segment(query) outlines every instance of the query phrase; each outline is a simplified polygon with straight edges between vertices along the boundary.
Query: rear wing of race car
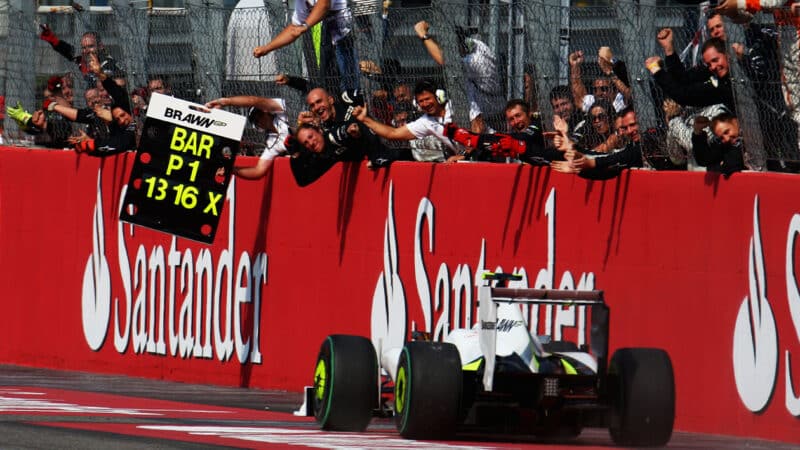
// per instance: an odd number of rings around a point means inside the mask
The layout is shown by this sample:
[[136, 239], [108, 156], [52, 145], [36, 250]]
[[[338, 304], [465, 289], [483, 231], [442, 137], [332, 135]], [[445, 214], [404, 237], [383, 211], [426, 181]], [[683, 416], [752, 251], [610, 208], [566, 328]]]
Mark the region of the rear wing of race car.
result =
[[[591, 319], [589, 343], [591, 351], [597, 360], [597, 372], [602, 385], [607, 368], [608, 350], [609, 309], [604, 300], [604, 293], [600, 290], [565, 290], [494, 287], [486, 285], [478, 287], [478, 317], [480, 322], [479, 339], [480, 347], [485, 363], [483, 382], [485, 391], [492, 391], [497, 339], [497, 307], [499, 303], [532, 304], [575, 306], [589, 306], [591, 311]], [[484, 273], [484, 280], [497, 280], [499, 284], [505, 285], [506, 280], [519, 280], [522, 276], [502, 273]]]

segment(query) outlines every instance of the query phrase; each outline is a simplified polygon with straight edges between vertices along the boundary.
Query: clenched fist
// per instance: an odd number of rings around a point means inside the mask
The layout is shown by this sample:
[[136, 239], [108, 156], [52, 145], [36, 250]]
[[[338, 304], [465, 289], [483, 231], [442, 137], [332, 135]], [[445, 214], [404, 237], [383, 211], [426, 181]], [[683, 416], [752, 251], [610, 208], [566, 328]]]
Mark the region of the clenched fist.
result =
[[674, 53], [673, 38], [673, 31], [669, 28], [662, 28], [657, 34], [657, 40], [659, 44], [662, 48], [667, 56], [668, 56]]

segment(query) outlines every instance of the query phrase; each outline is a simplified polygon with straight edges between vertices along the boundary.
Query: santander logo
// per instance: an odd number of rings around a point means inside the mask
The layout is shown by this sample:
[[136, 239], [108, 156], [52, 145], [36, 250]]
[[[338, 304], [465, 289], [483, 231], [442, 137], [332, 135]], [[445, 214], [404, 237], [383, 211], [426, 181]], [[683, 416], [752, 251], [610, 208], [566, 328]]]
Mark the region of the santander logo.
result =
[[[753, 216], [753, 233], [749, 247], [749, 292], [740, 305], [734, 328], [733, 347], [733, 365], [736, 387], [740, 398], [747, 409], [755, 413], [759, 413], [767, 409], [776, 386], [779, 361], [779, 344], [777, 327], [771, 304], [767, 296], [765, 257], [763, 253], [760, 226], [759, 201], [757, 196], [754, 201]], [[800, 340], [800, 294], [794, 268], [795, 242], [800, 232], [800, 214], [795, 214], [791, 220], [788, 232], [786, 248], [786, 282], [790, 314], [798, 340]], [[785, 350], [785, 408], [794, 416], [800, 416], [800, 400], [793, 390], [792, 370], [790, 363], [790, 352]]]
[[[399, 233], [396, 226], [394, 207], [394, 187], [390, 184], [387, 216], [384, 229], [384, 262], [374, 290], [371, 315], [371, 337], [377, 348], [400, 348], [406, 339], [408, 328], [408, 311], [418, 308], [421, 313], [421, 322], [411, 321], [411, 330], [432, 333], [434, 339], [444, 338], [452, 329], [473, 326], [477, 321], [477, 288], [482, 284], [481, 275], [491, 263], [486, 260], [487, 239], [481, 239], [475, 268], [464, 262], [455, 263], [453, 271], [451, 263], [444, 262], [431, 271], [425, 257], [435, 253], [436, 237], [434, 233], [436, 220], [434, 203], [429, 198], [422, 198], [418, 205], [414, 229], [405, 234]], [[545, 214], [547, 218], [547, 252], [544, 264], [531, 283], [527, 269], [523, 266], [514, 266], [508, 270], [523, 275], [523, 280], [509, 283], [510, 287], [527, 288], [592, 290], [596, 284], [594, 272], [583, 272], [576, 278], [569, 269], [564, 271], [556, 283], [556, 251], [555, 232], [556, 210], [556, 191], [552, 188], [545, 204]], [[551, 335], [556, 340], [562, 339], [568, 330], [577, 336], [578, 345], [586, 343], [587, 311], [585, 307], [555, 308], [551, 306], [523, 305], [523, 314], [532, 332]], [[412, 236], [414, 244], [414, 285], [416, 292], [416, 305], [407, 294], [408, 284], [402, 279], [398, 265], [398, 250], [402, 237]], [[495, 265], [493, 271], [504, 271], [501, 265]], [[427, 246], [423, 244], [426, 236]]]
[[[163, 235], [169, 244], [137, 244], [137, 226], [117, 221], [116, 246], [117, 272], [112, 276], [106, 243], [102, 196], [102, 168], [98, 172], [97, 196], [93, 221], [93, 245], [84, 272], [82, 291], [82, 321], [85, 340], [92, 351], [100, 351], [106, 341], [113, 311], [113, 346], [118, 353], [149, 354], [186, 358], [229, 360], [235, 357], [241, 364], [262, 362], [260, 330], [262, 288], [267, 282], [268, 255], [262, 251], [253, 255], [235, 248], [235, 179], [230, 183], [226, 198], [228, 205], [228, 241], [214, 248], [195, 243], [181, 249], [178, 237]], [[121, 279], [122, 286], [113, 286], [112, 279]], [[119, 204], [123, 204], [125, 192], [123, 187]]]
[[765, 271], [759, 220], [757, 197], [754, 203], [754, 229], [749, 248], [749, 278], [750, 294], [744, 298], [740, 306], [735, 326], [733, 355], [735, 380], [740, 397], [748, 409], [754, 412], [760, 412], [766, 407], [771, 397], [777, 372], [777, 359], [778, 349], [776, 323], [769, 301], [766, 296]]
[[84, 273], [82, 292], [82, 318], [84, 334], [88, 345], [92, 351], [97, 351], [102, 347], [106, 334], [106, 328], [110, 314], [111, 292], [110, 273], [105, 253], [104, 226], [101, 185], [103, 171], [99, 171], [97, 183], [97, 197], [93, 215], [93, 235], [92, 252], [88, 258]]

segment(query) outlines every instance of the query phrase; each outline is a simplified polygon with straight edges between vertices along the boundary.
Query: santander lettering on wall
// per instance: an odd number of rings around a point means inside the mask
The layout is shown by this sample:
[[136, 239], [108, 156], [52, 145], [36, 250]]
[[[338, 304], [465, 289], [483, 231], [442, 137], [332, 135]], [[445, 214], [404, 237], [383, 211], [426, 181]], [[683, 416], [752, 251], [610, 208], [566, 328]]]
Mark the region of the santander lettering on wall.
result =
[[[733, 351], [733, 365], [737, 390], [740, 398], [746, 408], [754, 413], [759, 413], [768, 408], [777, 384], [777, 375], [779, 367], [779, 352], [781, 345], [773, 309], [767, 295], [765, 254], [762, 249], [761, 229], [758, 197], [755, 197], [753, 211], [753, 233], [749, 245], [749, 295], [745, 297], [739, 308], [734, 328]], [[796, 337], [800, 342], [800, 292], [795, 274], [794, 258], [797, 238], [800, 233], [800, 214], [795, 214], [791, 219], [787, 233], [785, 263], [785, 277], [789, 310]], [[795, 394], [793, 387], [793, 377], [790, 352], [787, 348], [784, 353], [785, 377], [784, 404], [787, 411], [793, 416], [800, 417], [800, 395]]]
[[[236, 194], [235, 181], [231, 182], [227, 193], [228, 219], [227, 244], [215, 255], [209, 247], [164, 234], [166, 245], [137, 243], [137, 234], [143, 228], [118, 221], [115, 235], [106, 237], [101, 168], [98, 172], [96, 200], [92, 225], [93, 242], [84, 271], [82, 289], [82, 326], [87, 345], [93, 351], [101, 350], [113, 332], [113, 347], [117, 353], [150, 354], [181, 358], [231, 360], [234, 356], [238, 362], [260, 364], [262, 360], [260, 336], [262, 289], [267, 280], [268, 257], [264, 251], [251, 256], [247, 251], [236, 251]], [[107, 241], [110, 237], [116, 248], [117, 264], [109, 264]], [[121, 279], [121, 286], [111, 285], [114, 278]], [[121, 205], [125, 190], [124, 186], [119, 198]], [[118, 271], [118, 276], [112, 276], [112, 270]]]
[[[410, 320], [411, 331], [424, 331], [432, 334], [435, 340], [443, 338], [454, 328], [469, 328], [477, 323], [477, 289], [482, 283], [481, 274], [489, 270], [490, 262], [486, 261], [486, 238], [481, 240], [474, 270], [467, 262], [457, 263], [452, 273], [448, 262], [442, 262], [438, 268], [429, 269], [425, 257], [433, 253], [436, 241], [434, 231], [436, 222], [435, 207], [430, 199], [424, 197], [419, 201], [413, 233], [414, 251], [414, 276], [416, 295], [407, 296], [405, 284], [399, 273], [397, 253], [400, 239], [397, 234], [394, 207], [394, 187], [390, 185], [388, 208], [384, 231], [383, 271], [379, 275], [373, 296], [371, 323], [371, 337], [377, 349], [402, 347], [408, 336], [408, 310], [420, 309], [422, 321]], [[590, 290], [595, 288], [595, 276], [593, 272], [581, 273], [576, 284], [572, 271], [565, 269], [556, 285], [556, 246], [555, 237], [556, 215], [556, 190], [552, 187], [545, 203], [545, 214], [547, 218], [547, 254], [543, 256], [542, 264], [531, 286], [526, 267], [514, 265], [510, 272], [522, 274], [522, 280], [510, 282], [508, 287], [525, 288]], [[564, 339], [569, 330], [579, 346], [586, 343], [586, 307], [559, 307], [532, 305], [522, 305], [524, 315], [532, 332], [552, 336], [554, 340]], [[503, 271], [503, 267], [497, 264], [492, 271]], [[434, 282], [433, 290], [430, 283], [431, 278]]]
[[[337, 165], [308, 188], [296, 187], [287, 159], [276, 160], [271, 175], [260, 182], [232, 182], [214, 245], [208, 246], [116, 220], [133, 154], [97, 159], [61, 152], [4, 148], [0, 155], [0, 279], [4, 284], [0, 355], [5, 363], [206, 383], [299, 391], [311, 381], [316, 354], [326, 334], [342, 333], [370, 336], [381, 347], [400, 345], [412, 330], [428, 331], [439, 338], [476, 322], [476, 290], [482, 270], [515, 271], [525, 276], [518, 286], [604, 290], [611, 310], [610, 347], [663, 347], [672, 355], [678, 396], [676, 423], [679, 430], [760, 437], [799, 443], [800, 349], [800, 220], [799, 177], [784, 174], [744, 173], [725, 179], [709, 173], [630, 171], [611, 181], [589, 181], [532, 167], [497, 164], [438, 165], [398, 163], [386, 171], [370, 171], [362, 166]], [[583, 343], [587, 341], [588, 310], [539, 306], [525, 311], [529, 326], [534, 332]], [[32, 164], [42, 174], [34, 184], [27, 178]]]

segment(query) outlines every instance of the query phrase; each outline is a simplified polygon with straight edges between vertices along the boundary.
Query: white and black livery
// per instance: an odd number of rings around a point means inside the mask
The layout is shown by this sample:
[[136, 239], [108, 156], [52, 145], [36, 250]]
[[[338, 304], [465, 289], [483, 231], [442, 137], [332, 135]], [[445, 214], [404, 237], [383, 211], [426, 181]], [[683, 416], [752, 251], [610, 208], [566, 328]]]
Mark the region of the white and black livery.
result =
[[[605, 303], [602, 291], [577, 291], [499, 287], [487, 285], [479, 287], [478, 324], [473, 328], [452, 330], [443, 343], [425, 340], [425, 333], [414, 333], [416, 338], [400, 348], [378, 348], [366, 337], [333, 334], [323, 342], [315, 367], [314, 384], [306, 393], [307, 413], [314, 415], [324, 430], [363, 431], [374, 415], [394, 416], [399, 434], [408, 439], [451, 439], [463, 432], [514, 434], [538, 437], [571, 439], [577, 437], [586, 426], [607, 428], [615, 444], [630, 446], [662, 446], [668, 442], [672, 433], [675, 413], [675, 384], [671, 360], [664, 350], [653, 348], [619, 348], [608, 360], [609, 308]], [[590, 345], [580, 347], [569, 341], [550, 341], [548, 336], [531, 335], [519, 304], [590, 308]], [[484, 279], [502, 286], [509, 280], [521, 279], [519, 275], [486, 273]]]

